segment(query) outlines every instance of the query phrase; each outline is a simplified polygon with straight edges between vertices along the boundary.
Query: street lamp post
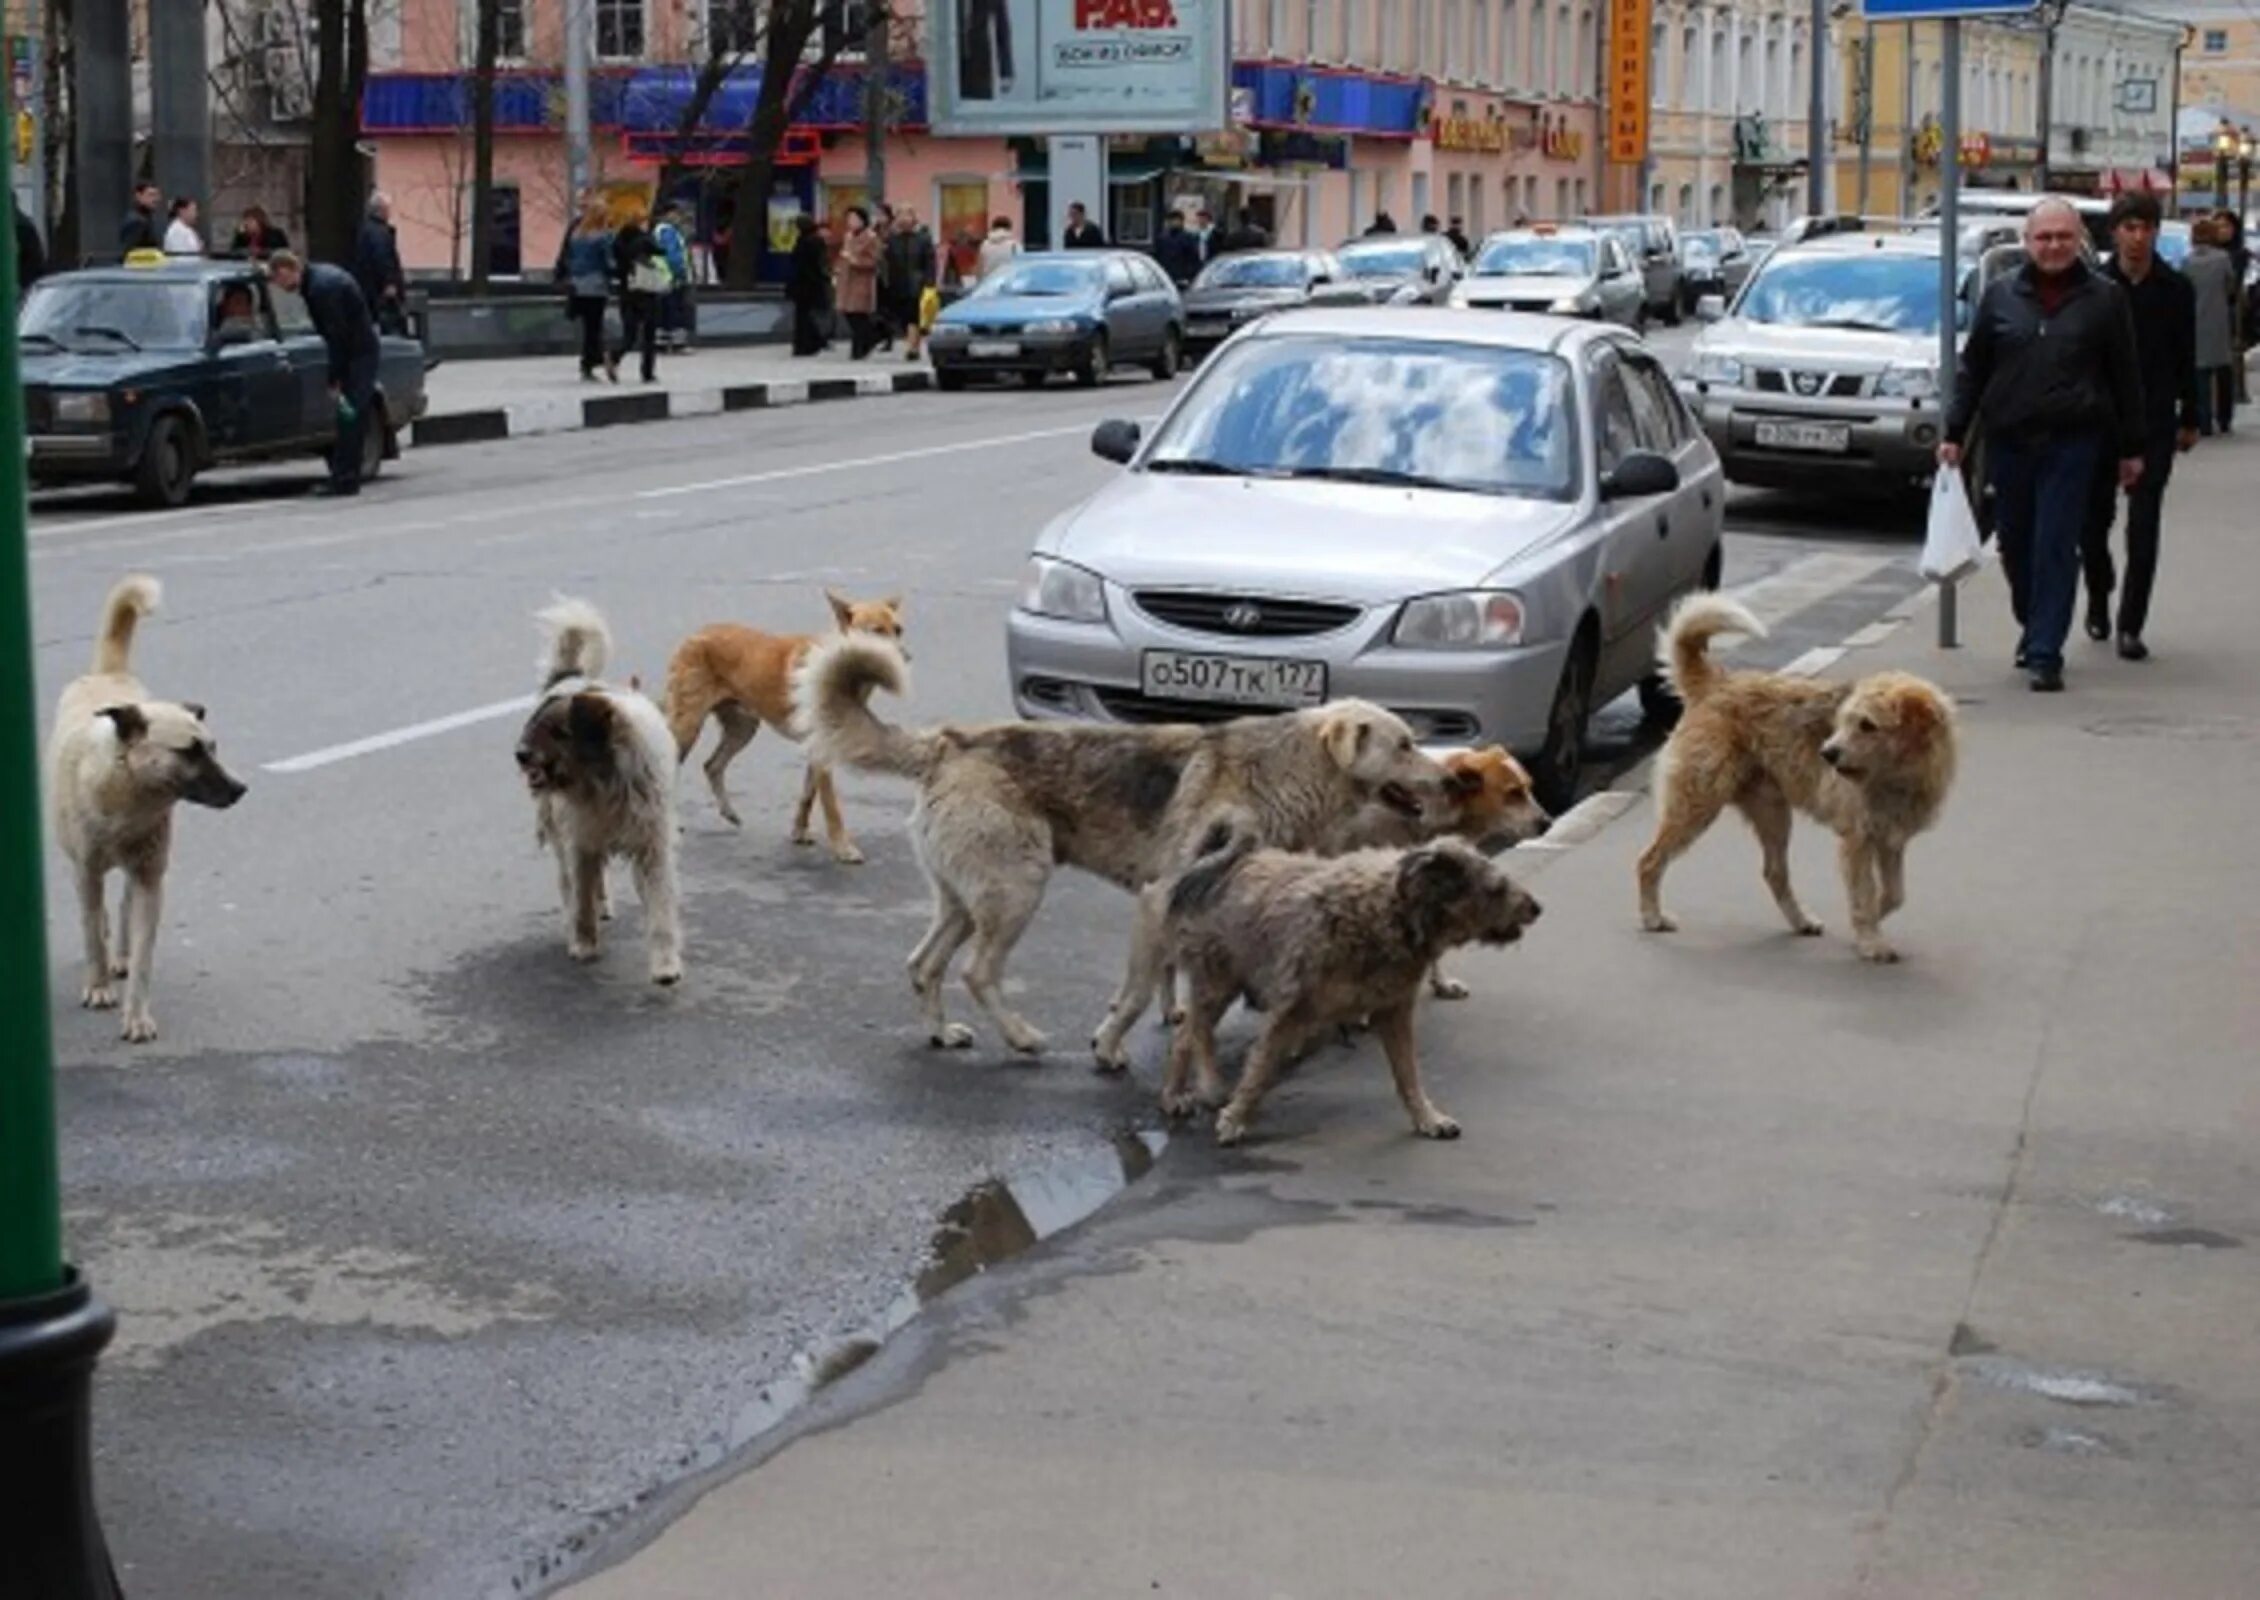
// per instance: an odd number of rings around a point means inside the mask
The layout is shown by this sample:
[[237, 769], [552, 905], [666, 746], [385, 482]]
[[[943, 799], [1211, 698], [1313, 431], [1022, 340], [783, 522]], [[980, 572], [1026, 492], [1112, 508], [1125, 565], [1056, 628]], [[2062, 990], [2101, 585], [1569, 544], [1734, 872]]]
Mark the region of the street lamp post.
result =
[[[118, 1590], [91, 1494], [90, 1400], [95, 1361], [112, 1334], [113, 1315], [63, 1259], [48, 989], [27, 530], [26, 441], [15, 318], [0, 324], [0, 939], [10, 954], [0, 965], [0, 1585], [9, 1593], [69, 1600], [115, 1600]], [[0, 304], [13, 309], [17, 296], [15, 252], [0, 249]], [[0, 193], [11, 187], [12, 140], [0, 140]]]
[[2237, 131], [2224, 121], [2219, 126], [2213, 139], [2216, 182], [2216, 202], [2218, 208], [2226, 209], [2228, 202], [2229, 166], [2240, 150]]

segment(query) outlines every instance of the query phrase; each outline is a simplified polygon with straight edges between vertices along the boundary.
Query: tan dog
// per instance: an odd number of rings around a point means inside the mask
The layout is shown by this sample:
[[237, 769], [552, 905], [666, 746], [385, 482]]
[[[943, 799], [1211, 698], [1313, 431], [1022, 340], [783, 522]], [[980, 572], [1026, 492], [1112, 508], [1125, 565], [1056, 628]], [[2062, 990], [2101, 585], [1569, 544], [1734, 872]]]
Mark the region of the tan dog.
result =
[[[817, 636], [769, 634], [726, 622], [706, 627], [687, 638], [675, 651], [669, 664], [663, 705], [680, 760], [686, 760], [710, 717], [720, 726], [720, 738], [703, 767], [721, 815], [734, 827], [741, 824], [724, 784], [727, 767], [765, 725], [792, 739], [792, 678]], [[860, 864], [865, 859], [844, 825], [829, 768], [812, 761], [807, 767], [790, 837], [797, 845], [814, 843], [810, 828], [812, 805], [821, 802], [831, 853], [842, 864]], [[868, 635], [900, 643], [903, 633], [900, 597], [859, 603], [825, 591], [839, 633]]]
[[1870, 962], [1898, 960], [1879, 924], [1904, 902], [1904, 848], [1934, 821], [1950, 789], [1956, 762], [1955, 718], [1950, 700], [1936, 686], [1904, 673], [1884, 671], [1850, 684], [1719, 668], [1708, 659], [1708, 641], [1719, 634], [1762, 635], [1762, 626], [1746, 610], [1721, 596], [1699, 594], [1680, 605], [1665, 630], [1663, 663], [1686, 708], [1659, 760], [1656, 779], [1657, 829], [1637, 868], [1642, 922], [1649, 931], [1666, 932], [1677, 926], [1659, 905], [1662, 873], [1732, 804], [1759, 835], [1764, 879], [1793, 931], [1816, 936], [1823, 930], [1801, 907], [1790, 885], [1787, 852], [1794, 810], [1804, 811], [1836, 832], [1857, 947]]
[[1419, 750], [1403, 720], [1359, 700], [1205, 726], [1135, 726], [1031, 722], [910, 732], [880, 721], [865, 704], [874, 687], [904, 693], [908, 667], [889, 641], [852, 634], [825, 639], [811, 650], [797, 680], [796, 707], [816, 761], [914, 778], [919, 788], [911, 832], [935, 897], [934, 922], [908, 962], [931, 1041], [946, 1048], [970, 1045], [971, 1030], [945, 1020], [941, 987], [955, 953], [971, 940], [966, 986], [1014, 1050], [1036, 1052], [1044, 1037], [1002, 1002], [1005, 963], [1039, 907], [1055, 866], [1076, 866], [1134, 892], [1184, 868], [1215, 821], [1235, 818], [1255, 839], [1299, 846], [1317, 843], [1363, 805], [1376, 802], [1412, 817], [1441, 814], [1445, 804], [1443, 768]]
[[[82, 1006], [103, 1010], [119, 1004], [114, 979], [126, 978], [121, 1038], [144, 1043], [157, 1035], [149, 1004], [150, 978], [170, 850], [173, 807], [180, 801], [226, 810], [241, 798], [247, 789], [221, 766], [200, 705], [153, 700], [129, 668], [136, 623], [158, 606], [161, 588], [154, 578], [137, 575], [122, 580], [108, 595], [90, 674], [71, 682], [60, 697], [48, 755], [50, 802], [57, 841], [74, 866], [81, 910], [85, 960]], [[109, 935], [105, 903], [106, 879], [114, 869], [126, 876], [115, 941]]]
[[617, 855], [629, 860], [643, 907], [651, 980], [673, 986], [683, 974], [676, 850], [676, 762], [664, 719], [645, 695], [599, 681], [612, 645], [602, 614], [586, 602], [562, 597], [537, 615], [549, 636], [542, 697], [522, 728], [514, 757], [537, 807], [537, 840], [556, 854], [560, 895], [568, 926], [568, 954], [574, 961], [594, 961], [599, 953], [599, 922], [609, 911], [604, 884], [605, 863]]
[[[1229, 838], [1176, 881], [1168, 894], [1167, 935], [1190, 988], [1186, 1020], [1174, 1042], [1161, 1105], [1171, 1116], [1222, 1104], [1216, 1127], [1219, 1144], [1238, 1144], [1280, 1069], [1323, 1030], [1371, 1016], [1415, 1132], [1434, 1139], [1457, 1138], [1461, 1127], [1429, 1101], [1420, 1079], [1413, 1017], [1420, 983], [1444, 951], [1469, 942], [1511, 943], [1541, 914], [1539, 904], [1490, 860], [1462, 840], [1443, 840], [1409, 850], [1368, 850], [1331, 858], [1258, 849], [1242, 834]], [[1263, 1025], [1228, 1104], [1215, 1055], [1215, 1027], [1232, 1002], [1243, 997], [1263, 1012]]]

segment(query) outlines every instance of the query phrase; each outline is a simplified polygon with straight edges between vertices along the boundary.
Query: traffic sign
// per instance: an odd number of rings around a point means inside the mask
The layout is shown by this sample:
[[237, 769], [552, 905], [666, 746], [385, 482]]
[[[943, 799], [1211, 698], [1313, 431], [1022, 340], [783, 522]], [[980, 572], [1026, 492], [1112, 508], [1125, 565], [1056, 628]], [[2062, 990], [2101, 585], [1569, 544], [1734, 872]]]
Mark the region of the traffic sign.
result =
[[2037, 0], [1863, 0], [1862, 11], [1868, 20], [1912, 21], [1983, 17], [2027, 14], [2037, 9]]

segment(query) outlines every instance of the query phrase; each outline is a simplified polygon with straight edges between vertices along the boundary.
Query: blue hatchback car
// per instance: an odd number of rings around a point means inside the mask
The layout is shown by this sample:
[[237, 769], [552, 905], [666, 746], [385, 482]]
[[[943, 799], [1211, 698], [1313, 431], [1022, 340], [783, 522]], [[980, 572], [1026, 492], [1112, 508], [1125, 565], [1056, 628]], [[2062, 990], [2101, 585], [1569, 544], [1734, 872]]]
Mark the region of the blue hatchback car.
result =
[[1165, 381], [1178, 373], [1184, 349], [1184, 314], [1177, 288], [1149, 257], [1129, 250], [1032, 253], [1014, 258], [940, 313], [930, 336], [929, 349], [939, 388], [957, 391], [975, 373], [1017, 374], [1030, 387], [1040, 386], [1054, 373], [1071, 373], [1085, 387], [1099, 384], [1118, 366], [1143, 365]]

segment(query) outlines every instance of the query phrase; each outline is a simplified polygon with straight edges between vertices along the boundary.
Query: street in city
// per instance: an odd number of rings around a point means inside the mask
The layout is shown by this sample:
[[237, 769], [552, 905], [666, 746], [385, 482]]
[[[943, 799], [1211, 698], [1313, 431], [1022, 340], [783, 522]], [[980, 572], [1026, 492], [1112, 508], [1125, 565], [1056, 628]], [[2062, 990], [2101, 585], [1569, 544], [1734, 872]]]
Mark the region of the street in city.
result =
[[[2152, 664], [2074, 658], [2072, 693], [2046, 704], [2012, 675], [1998, 572], [1973, 578], [1950, 654], [1915, 568], [1922, 504], [1735, 491], [1723, 578], [1772, 628], [1737, 663], [1920, 670], [1958, 697], [1966, 765], [1942, 825], [1913, 848], [1897, 969], [1852, 958], [1827, 834], [1801, 824], [1794, 864], [1829, 938], [1781, 934], [1744, 830], [1722, 826], [1673, 877], [1677, 940], [1639, 934], [1629, 862], [1646, 837], [1648, 732], [1629, 696], [1599, 716], [1578, 827], [1502, 858], [1547, 906], [1520, 948], [1460, 958], [1473, 999], [1423, 1005], [1426, 1070], [1468, 1135], [1450, 1146], [1407, 1137], [1373, 1043], [1324, 1050], [1283, 1086], [1244, 1153], [1156, 1117], [1162, 1035], [1148, 1023], [1126, 1081], [1094, 1076], [1080, 1044], [1120, 974], [1129, 902], [1087, 876], [1056, 878], [1010, 989], [1055, 1041], [1041, 1061], [927, 1050], [902, 971], [928, 913], [898, 780], [840, 775], [864, 867], [787, 841], [799, 753], [764, 733], [731, 770], [742, 830], [684, 783], [687, 980], [648, 984], [630, 895], [594, 968], [572, 965], [512, 744], [539, 677], [533, 612], [561, 591], [603, 606], [619, 644], [611, 675], [656, 689], [675, 641], [708, 621], [819, 630], [825, 594], [905, 598], [913, 722], [1009, 716], [1002, 633], [1035, 534], [1117, 471], [1087, 447], [1101, 418], [1158, 416], [1176, 386], [1125, 377], [1101, 388], [903, 394], [408, 452], [358, 501], [316, 507], [310, 466], [213, 474], [186, 510], [149, 514], [102, 490], [39, 498], [30, 532], [42, 704], [83, 668], [107, 589], [130, 570], [165, 582], [134, 662], [154, 690], [202, 702], [246, 800], [181, 816], [155, 973], [156, 1042], [121, 1045], [113, 1014], [79, 1011], [70, 884], [47, 877], [69, 1249], [120, 1315], [96, 1390], [96, 1489], [126, 1592], [179, 1597], [783, 1595], [2239, 1596], [2260, 1568], [2260, 1388], [2254, 1384], [2252, 969], [2260, 872], [2244, 838], [2259, 743], [2249, 436], [2206, 444], [2173, 495]], [[1695, 329], [1653, 340], [1676, 365]]]

